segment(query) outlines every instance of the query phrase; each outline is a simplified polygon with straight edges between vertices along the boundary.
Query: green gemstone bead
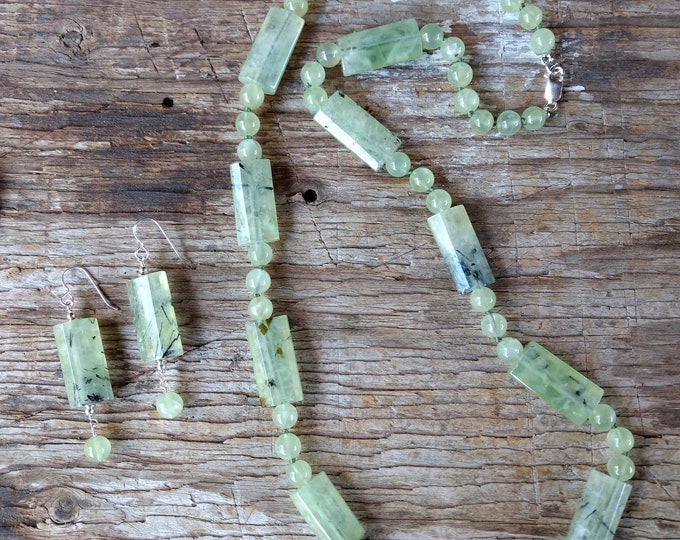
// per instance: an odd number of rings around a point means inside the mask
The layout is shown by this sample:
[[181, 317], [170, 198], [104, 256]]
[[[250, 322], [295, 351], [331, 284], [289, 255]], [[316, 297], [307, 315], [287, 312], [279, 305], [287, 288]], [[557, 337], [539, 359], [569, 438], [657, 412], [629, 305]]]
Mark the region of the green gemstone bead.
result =
[[411, 165], [410, 159], [404, 152], [394, 152], [391, 156], [386, 159], [385, 166], [386, 169], [389, 174], [394, 177], [402, 177], [409, 173]]
[[524, 0], [500, 0], [500, 5], [502, 10], [507, 13], [514, 13], [519, 12], [523, 4]]
[[608, 431], [614, 427], [616, 420], [616, 413], [612, 407], [604, 403], [599, 403], [593, 410], [589, 417], [590, 424], [593, 429], [599, 431]]
[[634, 436], [627, 428], [621, 427], [617, 427], [610, 430], [607, 435], [607, 443], [610, 449], [621, 454], [628, 452], [634, 447]]
[[155, 406], [160, 417], [170, 419], [177, 417], [181, 412], [183, 410], [184, 404], [182, 397], [178, 394], [174, 392], [165, 392], [160, 394], [156, 400]]
[[297, 458], [301, 451], [301, 443], [298, 437], [292, 433], [284, 433], [278, 437], [274, 445], [274, 453], [280, 458], [287, 461]]
[[540, 28], [533, 33], [531, 39], [531, 47], [534, 53], [538, 55], [544, 55], [549, 53], [555, 46], [555, 37], [552, 31], [546, 28]]
[[264, 102], [264, 91], [260, 85], [253, 83], [248, 83], [243, 86], [240, 91], [240, 101], [243, 106], [250, 109], [258, 109]]
[[479, 106], [480, 101], [477, 92], [469, 88], [463, 88], [457, 92], [454, 98], [454, 106], [457, 111], [462, 114], [469, 114], [475, 111]]
[[544, 125], [547, 118], [547, 114], [545, 110], [536, 106], [526, 108], [522, 115], [522, 122], [526, 131], [535, 131], [541, 129]]
[[251, 293], [259, 295], [267, 291], [271, 285], [271, 278], [268, 272], [263, 269], [256, 268], [249, 272], [246, 277], [246, 287]]
[[470, 294], [469, 300], [472, 308], [476, 311], [485, 313], [491, 310], [496, 305], [496, 296], [493, 290], [487, 287], [481, 287], [473, 290]]
[[262, 158], [262, 147], [256, 140], [248, 138], [250, 139], [243, 139], [239, 144], [237, 149], [237, 153], [240, 161], [244, 163]]
[[265, 266], [271, 262], [273, 255], [273, 250], [269, 245], [263, 242], [256, 242], [251, 244], [248, 251], [248, 258], [252, 265], [258, 267]]
[[539, 26], [542, 20], [542, 13], [541, 9], [533, 5], [527, 5], [520, 10], [518, 18], [519, 25], [526, 30], [534, 30]]
[[473, 71], [471, 66], [464, 62], [460, 61], [452, 64], [449, 68], [447, 78], [451, 85], [457, 89], [459, 89], [468, 86], [472, 80], [473, 76]]
[[450, 62], [455, 62], [459, 60], [463, 57], [465, 50], [465, 46], [462, 40], [456, 37], [452, 37], [444, 40], [441, 45], [440, 52], [443, 60]]
[[312, 470], [310, 465], [305, 460], [296, 460], [296, 461], [288, 465], [286, 475], [289, 483], [296, 487], [301, 487], [310, 481], [312, 477]]
[[507, 322], [504, 316], [497, 313], [488, 313], [483, 318], [481, 322], [481, 329], [485, 336], [492, 338], [499, 338], [503, 336], [507, 329]]
[[308, 0], [284, 0], [283, 4], [283, 8], [291, 11], [300, 17], [304, 17], [308, 10]]
[[239, 114], [236, 119], [235, 126], [239, 134], [246, 136], [253, 136], [260, 130], [260, 120], [256, 114], [248, 111], [246, 111]]
[[279, 429], [286, 430], [291, 428], [296, 424], [298, 417], [298, 413], [296, 407], [289, 403], [281, 403], [272, 410], [272, 421]]
[[427, 208], [431, 213], [436, 214], [443, 212], [451, 207], [452, 201], [450, 194], [444, 190], [440, 189], [436, 189], [427, 195], [426, 204]]
[[498, 359], [510, 363], [514, 363], [519, 361], [523, 352], [523, 344], [518, 340], [511, 337], [505, 337], [496, 346]]
[[252, 299], [249, 304], [248, 309], [249, 316], [256, 321], [264, 321], [270, 318], [273, 313], [273, 306], [271, 301], [267, 298], [263, 296], [257, 296]]
[[318, 62], [314, 61], [312, 62], [308, 62], [302, 67], [300, 75], [303, 84], [313, 86], [321, 86], [325, 80], [325, 68]]
[[324, 42], [318, 47], [316, 57], [317, 61], [325, 68], [332, 68], [339, 64], [341, 60], [341, 50], [337, 44], [330, 42]]
[[510, 136], [516, 134], [520, 129], [522, 125], [522, 121], [520, 116], [516, 111], [508, 110], [499, 114], [496, 123], [496, 128], [501, 135], [506, 136]]
[[319, 86], [311, 86], [304, 91], [303, 98], [303, 103], [305, 106], [312, 114], [316, 114], [328, 100], [328, 95], [326, 91]]
[[470, 118], [470, 124], [471, 128], [476, 134], [483, 135], [489, 132], [494, 127], [494, 118], [492, 113], [485, 109], [479, 109], [474, 112]]
[[632, 460], [628, 456], [621, 454], [617, 454], [608, 459], [607, 468], [608, 472], [611, 477], [624, 482], [630, 480], [633, 476], [635, 472], [635, 466]]
[[425, 167], [420, 167], [411, 172], [409, 179], [411, 187], [417, 192], [427, 192], [434, 185], [434, 175], [430, 169]]
[[97, 435], [88, 439], [85, 444], [83, 450], [84, 454], [88, 460], [97, 463], [102, 461], [110, 455], [111, 449], [111, 443], [105, 436]]
[[430, 23], [432, 24], [427, 24], [420, 29], [420, 33], [423, 49], [428, 50], [433, 50], [440, 46], [443, 41], [444, 37], [443, 31], [438, 24]]

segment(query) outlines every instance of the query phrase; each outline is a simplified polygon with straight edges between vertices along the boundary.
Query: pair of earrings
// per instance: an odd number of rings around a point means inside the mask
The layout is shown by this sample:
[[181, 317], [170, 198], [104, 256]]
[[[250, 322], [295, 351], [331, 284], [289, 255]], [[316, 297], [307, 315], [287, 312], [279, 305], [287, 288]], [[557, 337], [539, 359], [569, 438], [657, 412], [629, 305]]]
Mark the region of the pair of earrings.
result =
[[[65, 278], [69, 271], [80, 271], [86, 276], [108, 308], [118, 310], [107, 298], [90, 272], [81, 266], [73, 266], [62, 273], [62, 284], [66, 291], [60, 298], [60, 302], [67, 310], [67, 321], [54, 326], [55, 341], [61, 365], [70, 408], [83, 407], [90, 424], [91, 437], [84, 444], [84, 454], [90, 461], [99, 462], [107, 458], [111, 450], [111, 443], [106, 437], [97, 434], [97, 422], [94, 417], [94, 404], [114, 398], [97, 318], [76, 318], [73, 309], [74, 300]], [[156, 362], [161, 392], [155, 403], [159, 416], [172, 419], [181, 413], [184, 404], [181, 396], [171, 391], [166, 377], [167, 361], [184, 354], [174, 310], [166, 273], [162, 271], [147, 273], [146, 263], [150, 254], [136, 233], [141, 222], [150, 221], [157, 226], [172, 249], [181, 260], [187, 263], [192, 263], [180, 254], [159, 223], [151, 218], [142, 218], [133, 226], [133, 235], [139, 246], [134, 253], [138, 263], [138, 277], [127, 282], [127, 289], [141, 360], [146, 363]]]

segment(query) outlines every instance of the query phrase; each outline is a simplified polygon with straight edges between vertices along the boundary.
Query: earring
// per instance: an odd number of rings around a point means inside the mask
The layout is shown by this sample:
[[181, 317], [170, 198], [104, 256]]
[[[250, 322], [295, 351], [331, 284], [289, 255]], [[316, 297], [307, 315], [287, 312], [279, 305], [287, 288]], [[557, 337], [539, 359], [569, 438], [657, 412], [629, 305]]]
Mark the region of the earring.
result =
[[70, 271], [79, 271], [83, 272], [109, 309], [119, 310], [119, 308], [110, 303], [90, 273], [83, 267], [75, 266], [69, 268], [62, 273], [62, 284], [66, 291], [60, 298], [60, 303], [66, 308], [68, 321], [54, 326], [55, 340], [69, 402], [71, 408], [83, 407], [90, 424], [91, 436], [84, 445], [84, 454], [90, 461], [101, 462], [109, 456], [111, 449], [111, 442], [105, 437], [96, 433], [97, 422], [94, 417], [94, 404], [114, 398], [97, 319], [93, 317], [89, 318], [76, 318], [73, 311], [74, 300], [69, 287], [65, 282], [65, 276]]
[[156, 400], [155, 405], [159, 415], [163, 418], [175, 418], [182, 411], [184, 403], [180, 395], [169, 390], [169, 385], [166, 377], [167, 361], [183, 355], [183, 348], [174, 310], [166, 272], [160, 271], [147, 274], [146, 262], [150, 255], [137, 233], [138, 226], [144, 221], [150, 221], [157, 226], [179, 259], [189, 264], [193, 264], [180, 254], [159, 223], [151, 218], [142, 218], [136, 222], [133, 228], [133, 236], [139, 245], [134, 253], [138, 263], [138, 277], [127, 282], [128, 295], [137, 336], [137, 340], [142, 362], [156, 362], [160, 388], [162, 392]]

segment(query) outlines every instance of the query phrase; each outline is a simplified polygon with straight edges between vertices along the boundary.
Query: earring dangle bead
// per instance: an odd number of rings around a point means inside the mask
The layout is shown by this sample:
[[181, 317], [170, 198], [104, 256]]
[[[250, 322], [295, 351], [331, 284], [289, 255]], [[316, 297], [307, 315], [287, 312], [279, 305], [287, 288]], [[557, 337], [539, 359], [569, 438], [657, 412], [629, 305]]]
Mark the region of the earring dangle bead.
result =
[[135, 254], [138, 262], [138, 277], [127, 282], [128, 295], [137, 337], [138, 346], [142, 362], [156, 364], [161, 393], [157, 398], [155, 404], [159, 416], [169, 419], [177, 417], [183, 409], [184, 403], [180, 395], [170, 390], [167, 378], [167, 362], [182, 355], [184, 352], [173, 305], [166, 272], [162, 271], [147, 273], [146, 261], [149, 257], [149, 252], [138, 236], [137, 229], [142, 222], [149, 221], [156, 225], [176, 255], [186, 264], [192, 263], [180, 254], [159, 223], [153, 218], [142, 218], [133, 225], [133, 235], [138, 244]]
[[93, 462], [101, 462], [109, 456], [111, 449], [111, 443], [107, 438], [97, 433], [97, 422], [94, 416], [94, 404], [115, 399], [114, 398], [97, 318], [76, 318], [73, 310], [74, 300], [70, 289], [65, 280], [67, 273], [71, 271], [80, 271], [86, 276], [108, 308], [118, 310], [106, 297], [89, 271], [80, 266], [73, 266], [64, 271], [62, 275], [62, 286], [67, 290], [60, 298], [60, 304], [66, 308], [68, 321], [55, 325], [53, 329], [70, 408], [83, 407], [90, 425], [91, 436], [84, 445], [83, 452], [87, 459]]

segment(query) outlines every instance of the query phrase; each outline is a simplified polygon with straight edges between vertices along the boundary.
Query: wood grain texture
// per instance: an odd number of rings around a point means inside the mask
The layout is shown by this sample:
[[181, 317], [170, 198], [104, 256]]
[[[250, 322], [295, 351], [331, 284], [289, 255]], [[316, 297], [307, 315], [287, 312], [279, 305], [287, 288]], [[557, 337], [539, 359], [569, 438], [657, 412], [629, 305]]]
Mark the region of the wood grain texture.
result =
[[[257, 397], [245, 339], [247, 252], [236, 245], [228, 172], [239, 139], [232, 124], [239, 109], [237, 74], [268, 8], [278, 2], [230, 0], [55, 1], [1, 3], [0, 46], [0, 538], [206, 538], [295, 539], [312, 537], [290, 501], [282, 463], [272, 456], [275, 429]], [[289, 315], [306, 397], [297, 430], [312, 468], [330, 476], [373, 539], [563, 538], [590, 468], [603, 469], [609, 454], [603, 436], [574, 426], [510, 380], [464, 297], [457, 296], [427, 228], [423, 197], [410, 191], [407, 181], [372, 172], [316, 126], [302, 105], [298, 71], [320, 43], [351, 31], [410, 17], [439, 24], [465, 41], [482, 102], [495, 111], [541, 103], [543, 76], [527, 47], [528, 35], [499, 13], [497, 0], [458, 3], [447, 0], [312, 0], [308, 21], [278, 94], [261, 108], [261, 144], [272, 161], [282, 240], [275, 245], [271, 295], [277, 313]], [[511, 335], [539, 341], [602, 386], [621, 423], [635, 433], [633, 490], [617, 539], [680, 538], [680, 369], [677, 358], [680, 329], [680, 191], [677, 187], [680, 23], [677, 4], [669, 0], [614, 2], [559, 0], [541, 4], [547, 25], [555, 30], [569, 77], [560, 116], [538, 134], [523, 133], [512, 138], [475, 137], [454, 110], [444, 62], [433, 56], [346, 80], [329, 69], [326, 88], [342, 88], [401, 137], [414, 163], [430, 166], [441, 186], [466, 206], [498, 279], [495, 289]], [[151, 268], [167, 270], [186, 353], [170, 367], [171, 386], [185, 397], [186, 409], [177, 421], [158, 420], [152, 405], [157, 389], [154, 373], [139, 363], [124, 283], [136, 274], [131, 227], [140, 216], [154, 216], [198, 267], [183, 267], [152, 228], [143, 228], [152, 248]], [[75, 264], [87, 266], [122, 312], [107, 311], [83, 279], [74, 279], [77, 313], [98, 317], [117, 399], [98, 408], [99, 430], [113, 441], [112, 458], [96, 466], [80, 454], [89, 429], [84, 415], [68, 408], [50, 327], [64, 319], [59, 304], [61, 271]], [[308, 189], [318, 194], [315, 203], [304, 202]]]

